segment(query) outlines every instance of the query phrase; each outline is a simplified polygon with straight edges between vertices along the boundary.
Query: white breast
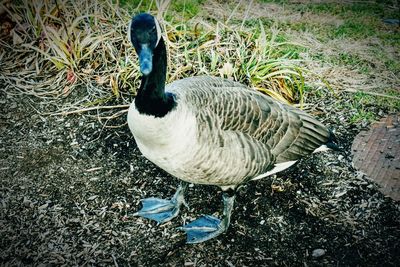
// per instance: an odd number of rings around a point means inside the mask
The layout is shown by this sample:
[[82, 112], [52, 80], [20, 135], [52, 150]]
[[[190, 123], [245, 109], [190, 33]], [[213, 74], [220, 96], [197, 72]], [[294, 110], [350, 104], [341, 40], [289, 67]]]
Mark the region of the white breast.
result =
[[197, 132], [195, 116], [182, 105], [178, 104], [176, 108], [163, 117], [159, 118], [139, 113], [136, 108], [134, 101], [129, 108], [128, 117], [128, 125], [142, 154], [148, 159], [164, 170], [181, 179], [182, 174], [180, 172], [183, 163], [188, 159], [188, 155], [192, 154], [193, 143], [196, 139]]

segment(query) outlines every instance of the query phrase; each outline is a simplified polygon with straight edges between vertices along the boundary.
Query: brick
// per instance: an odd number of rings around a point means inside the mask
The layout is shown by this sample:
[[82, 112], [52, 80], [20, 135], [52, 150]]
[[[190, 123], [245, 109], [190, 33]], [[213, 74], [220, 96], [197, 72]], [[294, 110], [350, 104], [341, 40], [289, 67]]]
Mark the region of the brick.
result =
[[380, 186], [380, 190], [386, 195], [398, 201], [400, 200], [400, 114], [394, 114], [382, 119], [378, 122], [374, 123], [368, 131], [362, 131], [356, 136], [352, 146], [353, 162], [354, 167], [366, 175], [370, 179], [374, 181]]

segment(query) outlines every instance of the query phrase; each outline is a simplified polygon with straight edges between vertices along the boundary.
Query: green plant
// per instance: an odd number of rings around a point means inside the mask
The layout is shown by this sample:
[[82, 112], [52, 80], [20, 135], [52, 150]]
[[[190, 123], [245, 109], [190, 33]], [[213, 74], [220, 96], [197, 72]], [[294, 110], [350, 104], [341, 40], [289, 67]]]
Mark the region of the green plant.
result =
[[[165, 32], [164, 36], [169, 52], [169, 82], [185, 77], [204, 74], [229, 78], [243, 83], [286, 102], [303, 102], [304, 73], [306, 70], [299, 67], [299, 55], [305, 48], [289, 42], [283, 33], [268, 21], [256, 20], [248, 24], [240, 22], [227, 25], [222, 21], [203, 23], [182, 18], [195, 16], [200, 10], [202, 0], [158, 1], [125, 1], [121, 4], [127, 7], [123, 9], [109, 0], [37, 2], [24, 0], [13, 4], [7, 11], [20, 25], [30, 25], [23, 30], [16, 32], [23, 42], [16, 44], [2, 43], [10, 52], [4, 59], [9, 62], [20, 61], [24, 58], [30, 58], [35, 69], [16, 71], [20, 65], [9, 63], [9, 71], [1, 74], [0, 79], [26, 93], [44, 97], [52, 97], [67, 96], [77, 88], [90, 105], [110, 100], [110, 95], [116, 98], [126, 98], [138, 88], [140, 76], [138, 71], [136, 55], [128, 39], [126, 29], [133, 12], [149, 11], [158, 17]], [[29, 84], [27, 78], [35, 77], [35, 82]], [[42, 86], [36, 85], [43, 81]], [[269, 27], [266, 31], [265, 24]]]

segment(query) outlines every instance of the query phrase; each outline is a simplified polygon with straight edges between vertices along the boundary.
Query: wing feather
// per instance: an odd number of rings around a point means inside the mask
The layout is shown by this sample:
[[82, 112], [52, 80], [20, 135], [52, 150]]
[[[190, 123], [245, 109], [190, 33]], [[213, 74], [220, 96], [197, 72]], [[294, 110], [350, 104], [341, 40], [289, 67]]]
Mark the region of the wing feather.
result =
[[200, 121], [205, 121], [205, 124], [218, 129], [220, 134], [224, 135], [224, 132], [237, 132], [244, 139], [239, 141], [251, 144], [262, 143], [262, 146], [242, 145], [247, 147], [252, 154], [263, 153], [263, 151], [253, 151], [257, 149], [264, 149], [271, 162], [262, 168], [267, 170], [277, 163], [296, 160], [311, 153], [320, 146], [326, 144], [329, 138], [329, 130], [314, 118], [302, 111], [281, 103], [246, 86], [229, 80], [213, 77], [200, 76], [180, 80], [171, 84], [167, 89], [176, 94], [178, 98], [185, 98], [185, 102], [194, 110]]

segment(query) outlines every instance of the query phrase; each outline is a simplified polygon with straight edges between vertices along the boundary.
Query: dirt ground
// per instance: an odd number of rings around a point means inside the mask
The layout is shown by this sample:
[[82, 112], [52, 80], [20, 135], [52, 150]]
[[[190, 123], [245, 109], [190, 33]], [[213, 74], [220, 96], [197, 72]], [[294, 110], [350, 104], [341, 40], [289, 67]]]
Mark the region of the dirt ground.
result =
[[9, 96], [2, 92], [0, 130], [1, 141], [0, 166], [1, 173], [0, 202], [0, 261], [3, 266], [67, 265], [172, 266], [247, 266], [255, 264], [285, 266], [301, 265], [310, 266], [398, 266], [400, 252], [399, 205], [381, 194], [372, 183], [352, 168], [349, 152], [353, 137], [363, 127], [348, 127], [343, 112], [332, 109], [319, 118], [336, 131], [344, 152], [331, 152], [313, 155], [278, 176], [250, 183], [240, 190], [233, 214], [232, 224], [227, 233], [206, 243], [195, 245], [185, 245], [185, 234], [176, 228], [203, 214], [222, 215], [221, 191], [211, 186], [193, 186], [186, 197], [190, 207], [184, 209], [178, 217], [171, 222], [159, 226], [148, 220], [131, 216], [138, 210], [141, 198], [152, 196], [169, 198], [179, 182], [149, 162], [139, 152], [122, 116], [111, 123], [119, 128], [103, 128], [97, 119], [96, 113], [91, 114], [63, 116], [43, 116], [38, 113], [52, 108], [33, 98]]

